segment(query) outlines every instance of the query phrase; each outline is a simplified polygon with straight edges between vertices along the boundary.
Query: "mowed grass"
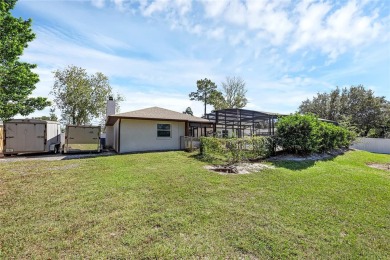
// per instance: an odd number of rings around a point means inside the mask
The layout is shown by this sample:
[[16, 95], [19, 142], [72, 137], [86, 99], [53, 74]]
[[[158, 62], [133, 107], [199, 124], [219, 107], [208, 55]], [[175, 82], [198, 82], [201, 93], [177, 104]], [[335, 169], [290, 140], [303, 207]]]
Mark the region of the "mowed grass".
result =
[[0, 163], [0, 258], [145, 258], [232, 258], [264, 259], [273, 258], [344, 258], [348, 259], [365, 258], [390, 259], [390, 172], [369, 168], [364, 163], [371, 162], [390, 163], [390, 156], [354, 151], [327, 161], [313, 162], [283, 162], [273, 163], [277, 168], [246, 175], [222, 175], [202, 169], [205, 163], [196, 160], [193, 155], [183, 152], [174, 152], [135, 154], [62, 161], [43, 161], [7, 162]]

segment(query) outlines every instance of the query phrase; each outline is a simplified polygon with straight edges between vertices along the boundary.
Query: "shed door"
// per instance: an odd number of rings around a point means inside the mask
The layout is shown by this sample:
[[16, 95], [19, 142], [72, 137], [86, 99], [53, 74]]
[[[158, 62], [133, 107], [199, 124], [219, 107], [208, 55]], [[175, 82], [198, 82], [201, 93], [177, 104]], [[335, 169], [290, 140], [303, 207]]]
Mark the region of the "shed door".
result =
[[67, 136], [69, 145], [70, 144], [99, 144], [99, 140], [100, 128], [96, 127], [77, 127], [69, 126], [68, 129], [68, 136]]
[[22, 123], [18, 124], [8, 124], [7, 126], [6, 133], [7, 137], [6, 141], [7, 147], [12, 149], [16, 152], [20, 152], [27, 151], [25, 152], [44, 151], [45, 149], [45, 124], [25, 124]]

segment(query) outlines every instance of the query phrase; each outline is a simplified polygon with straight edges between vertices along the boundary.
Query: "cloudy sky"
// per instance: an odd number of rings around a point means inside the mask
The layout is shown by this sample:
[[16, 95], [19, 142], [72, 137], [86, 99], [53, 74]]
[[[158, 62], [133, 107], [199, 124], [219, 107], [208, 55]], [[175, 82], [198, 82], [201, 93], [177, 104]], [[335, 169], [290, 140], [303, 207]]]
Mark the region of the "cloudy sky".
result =
[[[361, 84], [375, 91], [376, 95], [390, 97], [390, 1], [358, 0], [345, 1], [251, 0], [171, 0], [103, 0], [81, 1], [19, 0], [13, 12], [14, 16], [33, 19], [33, 29], [37, 37], [24, 52], [23, 60], [37, 64], [40, 80], [34, 92], [35, 96], [48, 96], [53, 84], [53, 71], [71, 65], [83, 67], [90, 73], [101, 72], [108, 76], [115, 91], [125, 96], [126, 100], [121, 106], [121, 112], [155, 106], [181, 111], [190, 106], [198, 117], [202, 114], [202, 104], [188, 99], [188, 93], [196, 90], [196, 80], [208, 77], [219, 86], [226, 76], [239, 76], [246, 81], [248, 103], [247, 108], [256, 110], [289, 113], [296, 111], [301, 101], [312, 97], [318, 92], [328, 92], [336, 86], [340, 87]], [[48, 109], [36, 112], [31, 116], [48, 115]]]

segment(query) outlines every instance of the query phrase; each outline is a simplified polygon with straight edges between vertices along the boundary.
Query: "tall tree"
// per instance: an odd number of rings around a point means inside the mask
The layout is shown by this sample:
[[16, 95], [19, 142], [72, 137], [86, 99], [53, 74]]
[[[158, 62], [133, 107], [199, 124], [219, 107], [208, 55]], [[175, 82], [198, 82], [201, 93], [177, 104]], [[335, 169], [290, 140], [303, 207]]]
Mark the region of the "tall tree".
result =
[[215, 102], [215, 109], [238, 108], [242, 108], [246, 106], [247, 102], [246, 94], [247, 90], [245, 88], [245, 82], [242, 78], [233, 76], [234, 77], [226, 77], [225, 82], [222, 82], [222, 94], [214, 98]]
[[344, 88], [340, 91], [338, 87], [329, 94], [325, 93], [319, 93], [311, 100], [308, 99], [302, 102], [299, 108], [299, 112], [304, 113], [312, 113], [321, 118], [337, 121], [348, 121], [342, 124], [354, 126], [362, 136], [367, 136], [370, 130], [380, 127], [383, 123], [384, 113], [386, 113], [385, 104], [389, 102], [385, 100], [385, 97], [377, 97], [372, 90], [367, 90], [361, 85], [356, 86], [352, 86], [349, 88]]
[[183, 111], [183, 114], [187, 114], [193, 116], [193, 112], [191, 108], [192, 107], [187, 107], [185, 111]]
[[55, 98], [54, 100], [57, 106], [61, 111], [63, 122], [78, 125], [90, 123], [94, 119], [105, 117], [106, 102], [109, 96], [112, 95], [112, 89], [106, 76], [99, 72], [93, 75], [88, 75], [85, 69], [75, 66], [69, 66], [62, 70], [55, 70], [54, 75], [55, 81], [51, 92]]
[[196, 92], [192, 92], [189, 94], [190, 100], [194, 100], [201, 101], [204, 103], [204, 115], [206, 115], [206, 108], [207, 104], [212, 105], [214, 104], [213, 99], [218, 94], [217, 85], [209, 79], [205, 78], [206, 79], [198, 80], [197, 83], [197, 90]]
[[9, 119], [18, 114], [25, 116], [37, 110], [41, 110], [51, 104], [46, 98], [40, 97], [33, 98], [29, 97], [35, 88], [35, 84], [39, 81], [38, 75], [30, 70], [36, 68], [36, 64], [31, 64], [19, 61], [19, 57], [23, 54], [23, 50], [28, 47], [28, 43], [34, 39], [36, 35], [32, 32], [31, 25], [32, 19], [24, 20], [21, 18], [16, 18], [12, 16], [10, 11], [15, 7], [16, 0], [1, 0], [0, 3], [0, 119], [5, 120]]

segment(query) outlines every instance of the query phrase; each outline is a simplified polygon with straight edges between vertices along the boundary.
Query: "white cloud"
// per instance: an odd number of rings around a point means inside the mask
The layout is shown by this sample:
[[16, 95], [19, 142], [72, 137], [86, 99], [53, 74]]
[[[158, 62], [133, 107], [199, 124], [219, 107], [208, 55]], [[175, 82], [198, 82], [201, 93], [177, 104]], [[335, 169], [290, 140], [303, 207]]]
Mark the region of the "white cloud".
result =
[[229, 22], [239, 25], [243, 25], [246, 23], [247, 11], [245, 4], [239, 0], [231, 0], [228, 5], [225, 11], [225, 19]]
[[250, 44], [249, 43], [249, 40], [245, 32], [243, 31], [239, 31], [241, 32], [238, 32], [230, 34], [229, 39], [230, 44], [232, 44], [234, 46], [238, 45], [242, 43], [246, 45]]
[[203, 30], [202, 26], [198, 24], [195, 25], [189, 28], [190, 33], [192, 33], [198, 35], [202, 34]]
[[225, 29], [220, 27], [217, 28], [213, 29], [212, 29], [207, 32], [208, 37], [212, 38], [213, 39], [223, 39], [224, 37], [224, 33]]
[[148, 16], [152, 15], [153, 13], [165, 11], [167, 8], [170, 2], [167, 0], [156, 0], [149, 4], [150, 5], [145, 6], [145, 8], [143, 11], [143, 15]]
[[171, 12], [176, 12], [179, 16], [183, 16], [190, 11], [192, 6], [192, 2], [188, 0], [154, 0], [149, 3], [149, 4], [145, 2], [142, 2], [141, 6], [141, 10], [142, 14], [146, 16], [150, 16], [156, 13]]
[[[41, 95], [45, 96], [50, 90], [53, 83], [51, 71], [58, 69], [62, 69], [71, 64], [85, 68], [90, 73], [101, 71], [110, 78], [120, 78], [129, 81], [132, 85], [142, 87], [147, 85], [156, 87], [163, 89], [167, 87], [171, 89], [175, 86], [185, 86], [189, 84], [193, 84], [198, 79], [206, 76], [211, 77], [211, 72], [218, 66], [219, 61], [193, 59], [174, 56], [169, 56], [169, 59], [161, 60], [149, 60], [141, 59], [109, 53], [92, 48], [93, 47], [79, 45], [78, 43], [70, 42], [59, 33], [42, 29], [37, 30], [39, 41], [33, 41], [25, 52], [23, 59], [33, 63], [40, 64], [39, 70], [42, 79], [33, 95]], [[213, 33], [216, 38], [221, 34], [222, 28]], [[98, 42], [100, 37], [89, 37]], [[115, 41], [113, 45], [122, 46]], [[169, 49], [163, 51], [170, 53]]]
[[259, 30], [265, 32], [264, 37], [265, 39], [269, 39], [273, 45], [279, 45], [284, 42], [289, 33], [292, 31], [293, 26], [289, 16], [284, 9], [283, 1], [278, 4], [276, 2], [269, 2], [268, 4], [264, 1], [248, 1], [247, 23], [247, 27], [252, 30]]
[[[169, 23], [172, 29], [183, 29], [193, 34], [201, 36], [202, 34], [214, 39], [223, 40], [226, 35], [235, 34], [237, 30], [242, 32], [246, 35], [256, 35], [263, 40], [263, 45], [283, 47], [291, 53], [299, 51], [312, 52], [319, 50], [333, 60], [342, 54], [350, 50], [374, 41], [382, 33], [384, 38], [389, 38], [389, 33], [384, 33], [384, 26], [387, 17], [379, 19], [377, 9], [364, 9], [370, 2], [350, 0], [346, 2], [337, 3], [329, 1], [303, 0], [299, 2], [283, 0], [264, 1], [250, 0], [203, 0], [199, 2], [188, 0], [140, 0], [134, 5], [125, 4], [124, 0], [111, 0], [121, 10], [128, 8], [137, 8], [142, 15], [164, 20]], [[244, 42], [243, 38], [239, 40], [230, 35], [230, 43], [234, 46], [239, 42]], [[93, 4], [99, 7], [104, 6], [105, 0], [92, 0]]]
[[85, 32], [84, 36], [89, 38], [90, 40], [107, 49], [113, 50], [114, 49], [132, 49], [133, 47], [128, 43], [118, 39], [105, 35], [101, 33], [93, 33]]
[[123, 4], [124, 0], [111, 0], [114, 4], [118, 10], [122, 11], [124, 10], [124, 6]]
[[290, 51], [294, 51], [308, 47], [313, 50], [317, 48], [329, 56], [331, 60], [335, 59], [341, 54], [346, 52], [351, 49], [373, 41], [377, 38], [382, 28], [381, 24], [377, 19], [377, 15], [374, 13], [370, 15], [364, 15], [362, 10], [363, 6], [359, 5], [354, 1], [350, 1], [339, 8], [332, 11], [332, 7], [327, 3], [313, 3], [309, 4], [305, 2], [297, 7], [300, 16], [298, 29], [289, 48]]
[[92, 5], [98, 8], [103, 8], [105, 5], [105, 0], [91, 0]]
[[309, 44], [313, 41], [317, 34], [323, 30], [324, 24], [323, 20], [327, 13], [330, 11], [331, 7], [328, 3], [318, 3], [310, 4], [304, 1], [297, 6], [296, 10], [298, 11], [300, 19], [299, 20], [298, 27], [296, 31], [295, 40], [291, 46], [290, 44], [290, 51], [295, 51]]
[[214, 18], [220, 16], [225, 10], [229, 2], [227, 1], [229, 0], [217, 0], [219, 1], [211, 0], [204, 0], [202, 2], [206, 16], [209, 17]]
[[192, 6], [192, 1], [190, 0], [175, 0], [174, 2], [177, 7], [179, 10], [179, 14], [182, 16], [189, 12], [191, 10]]

